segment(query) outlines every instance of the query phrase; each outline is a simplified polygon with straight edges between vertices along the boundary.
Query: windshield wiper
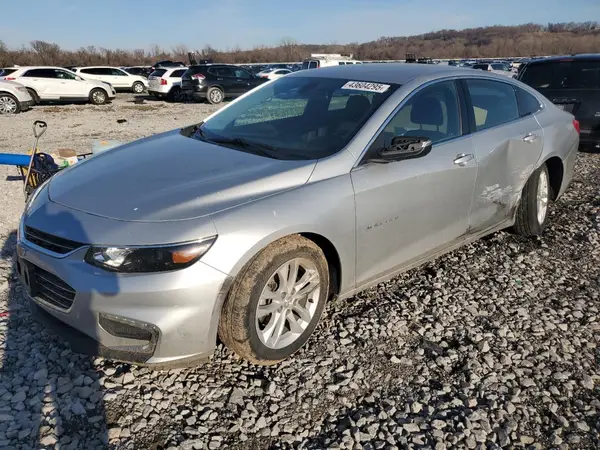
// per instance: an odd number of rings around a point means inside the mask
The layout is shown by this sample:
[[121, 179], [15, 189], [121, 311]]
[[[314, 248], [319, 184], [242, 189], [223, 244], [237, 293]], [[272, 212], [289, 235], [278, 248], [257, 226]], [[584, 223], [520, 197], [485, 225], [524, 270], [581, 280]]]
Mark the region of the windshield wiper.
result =
[[232, 145], [251, 150], [264, 156], [274, 158], [277, 152], [277, 148], [266, 144], [258, 143], [249, 141], [239, 137], [234, 138], [206, 138], [207, 141], [218, 144]]

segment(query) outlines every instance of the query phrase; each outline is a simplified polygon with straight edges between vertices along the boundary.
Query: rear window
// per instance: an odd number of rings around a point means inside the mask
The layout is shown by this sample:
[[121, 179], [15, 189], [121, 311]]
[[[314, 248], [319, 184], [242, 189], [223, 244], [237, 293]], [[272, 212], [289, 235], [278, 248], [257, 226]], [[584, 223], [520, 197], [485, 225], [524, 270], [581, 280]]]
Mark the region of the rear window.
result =
[[159, 78], [163, 76], [166, 72], [166, 70], [162, 69], [155, 69], [150, 75], [151, 77], [155, 77]]
[[0, 69], [0, 77], [4, 77], [9, 75], [15, 72], [18, 69], [12, 69], [9, 68], [5, 69]]
[[521, 77], [521, 81], [536, 89], [600, 89], [600, 60], [591, 60], [587, 61], [581, 60], [579, 61], [566, 61], [548, 62], [535, 64], [529, 63], [524, 70]]

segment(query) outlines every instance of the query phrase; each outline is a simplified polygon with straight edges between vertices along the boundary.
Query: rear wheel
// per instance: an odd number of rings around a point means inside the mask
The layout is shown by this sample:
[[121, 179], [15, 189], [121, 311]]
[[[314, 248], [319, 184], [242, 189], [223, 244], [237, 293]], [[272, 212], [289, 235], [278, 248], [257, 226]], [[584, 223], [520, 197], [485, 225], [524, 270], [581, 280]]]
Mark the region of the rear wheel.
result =
[[20, 112], [21, 109], [19, 100], [11, 94], [2, 92], [0, 95], [0, 115], [17, 114]]
[[226, 346], [240, 356], [256, 364], [267, 365], [274, 364], [290, 356], [304, 345], [316, 327], [324, 308], [328, 294], [329, 280], [328, 265], [322, 250], [313, 242], [298, 235], [281, 239], [268, 246], [244, 267], [236, 279], [224, 304], [219, 325], [219, 337]]
[[184, 97], [183, 91], [178, 87], [173, 87], [169, 92], [167, 96], [168, 101], [178, 102], [183, 101]]
[[207, 94], [207, 99], [209, 103], [214, 104], [220, 104], [224, 99], [224, 95], [223, 91], [219, 88], [215, 87], [212, 87], [208, 89]]
[[91, 103], [95, 105], [102, 105], [106, 103], [108, 98], [107, 94], [105, 90], [98, 88], [94, 88], [90, 93], [89, 98]]
[[521, 197], [520, 203], [517, 210], [515, 224], [512, 229], [518, 234], [525, 236], [536, 236], [542, 234], [546, 225], [548, 208], [552, 194], [548, 170], [545, 164], [532, 173], [523, 190]]
[[138, 81], [139, 82], [135, 82], [132, 86], [132, 91], [137, 94], [140, 94], [144, 92], [145, 88], [143, 83]]

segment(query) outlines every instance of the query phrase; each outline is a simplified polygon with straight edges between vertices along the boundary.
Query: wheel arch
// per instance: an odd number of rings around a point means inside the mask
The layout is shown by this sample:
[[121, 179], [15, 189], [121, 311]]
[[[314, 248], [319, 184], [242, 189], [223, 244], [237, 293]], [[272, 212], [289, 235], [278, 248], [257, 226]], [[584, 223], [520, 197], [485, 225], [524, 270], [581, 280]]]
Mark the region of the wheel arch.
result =
[[560, 193], [564, 177], [564, 166], [563, 162], [561, 158], [557, 156], [553, 156], [544, 161], [547, 167], [551, 189], [552, 201], [555, 201]]
[[323, 252], [327, 261], [329, 268], [334, 270], [335, 275], [330, 277], [330, 289], [333, 289], [333, 294], [330, 292], [329, 300], [338, 295], [342, 284], [342, 270], [341, 258], [337, 249], [333, 242], [321, 233], [314, 231], [295, 231], [287, 230], [274, 233], [266, 237], [260, 241], [243, 255], [229, 275], [223, 285], [213, 308], [209, 335], [212, 339], [214, 336], [214, 342], [218, 344], [218, 336], [217, 330], [219, 321], [226, 298], [228, 297], [235, 280], [247, 265], [250, 264], [259, 253], [270, 245], [279, 240], [289, 236], [299, 235], [315, 243]]

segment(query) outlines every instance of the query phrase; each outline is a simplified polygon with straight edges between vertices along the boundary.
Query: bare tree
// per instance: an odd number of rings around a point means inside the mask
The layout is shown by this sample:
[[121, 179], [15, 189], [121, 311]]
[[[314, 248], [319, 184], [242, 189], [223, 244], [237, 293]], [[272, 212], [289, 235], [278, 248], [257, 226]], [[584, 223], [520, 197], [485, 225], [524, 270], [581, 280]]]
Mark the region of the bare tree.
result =
[[60, 62], [61, 48], [56, 44], [43, 41], [39, 40], [35, 40], [30, 42], [32, 49], [36, 52], [38, 57], [42, 64], [48, 65], [55, 64], [59, 64]]

